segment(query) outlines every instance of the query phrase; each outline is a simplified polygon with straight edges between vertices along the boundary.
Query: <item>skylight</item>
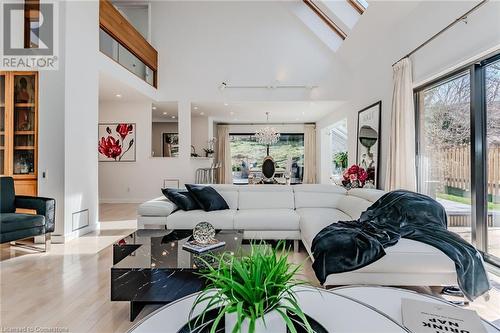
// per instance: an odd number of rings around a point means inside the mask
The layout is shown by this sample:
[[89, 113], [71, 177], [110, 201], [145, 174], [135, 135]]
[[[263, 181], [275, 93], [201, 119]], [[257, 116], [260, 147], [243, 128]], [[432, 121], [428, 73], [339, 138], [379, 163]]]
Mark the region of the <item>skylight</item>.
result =
[[333, 51], [337, 50], [358, 21], [368, 6], [367, 0], [302, 0], [302, 3], [294, 3], [299, 5], [294, 5], [293, 10], [295, 14], [315, 35]]

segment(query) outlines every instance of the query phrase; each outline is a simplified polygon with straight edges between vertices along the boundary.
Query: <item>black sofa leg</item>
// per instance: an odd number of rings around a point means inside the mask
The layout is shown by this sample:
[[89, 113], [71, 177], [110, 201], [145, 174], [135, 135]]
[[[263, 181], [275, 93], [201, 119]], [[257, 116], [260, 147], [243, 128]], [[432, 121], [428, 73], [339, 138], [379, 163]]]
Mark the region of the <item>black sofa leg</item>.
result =
[[27, 243], [16, 241], [9, 242], [12, 247], [13, 246], [27, 249], [39, 252], [49, 252], [51, 247], [51, 233], [43, 234], [44, 238], [44, 246], [42, 247], [35, 245], [31, 243]]

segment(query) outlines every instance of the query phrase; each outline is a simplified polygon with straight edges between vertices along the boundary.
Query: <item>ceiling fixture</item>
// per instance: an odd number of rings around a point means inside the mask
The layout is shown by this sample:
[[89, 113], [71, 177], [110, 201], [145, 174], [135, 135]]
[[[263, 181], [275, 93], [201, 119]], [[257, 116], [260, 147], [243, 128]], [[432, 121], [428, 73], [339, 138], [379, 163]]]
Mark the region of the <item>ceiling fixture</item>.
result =
[[167, 112], [163, 112], [163, 115], [167, 115], [168, 113]]
[[269, 148], [270, 145], [274, 145], [275, 144], [279, 141], [280, 135], [279, 131], [278, 130], [274, 128], [269, 126], [269, 112], [266, 112], [266, 122], [267, 126], [260, 129], [254, 135], [258, 143], [265, 145]]
[[205, 113], [204, 112], [200, 112], [200, 114], [202, 117]]
[[121, 94], [117, 94], [115, 95], [117, 98], [121, 98], [123, 96]]
[[234, 112], [232, 111], [231, 110], [230, 115], [234, 115]]
[[307, 89], [312, 90], [319, 87], [318, 85], [310, 85], [296, 84], [298, 85], [290, 84], [279, 84], [279, 81], [272, 84], [264, 85], [231, 85], [226, 82], [222, 82], [219, 86], [219, 91], [223, 91], [226, 89]]
[[173, 119], [174, 119], [177, 117], [175, 116], [170, 117]]
[[224, 104], [224, 106], [228, 106], [229, 105], [226, 101]]
[[156, 106], [152, 106], [152, 109], [155, 110], [158, 108]]
[[196, 106], [194, 106], [194, 110], [198, 110], [198, 107]]

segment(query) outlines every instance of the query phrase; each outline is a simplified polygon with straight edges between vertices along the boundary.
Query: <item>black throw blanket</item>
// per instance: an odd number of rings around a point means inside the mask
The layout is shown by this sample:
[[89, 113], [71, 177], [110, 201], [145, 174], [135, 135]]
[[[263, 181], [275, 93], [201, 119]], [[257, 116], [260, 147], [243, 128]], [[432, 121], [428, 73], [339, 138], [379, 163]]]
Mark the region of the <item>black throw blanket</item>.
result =
[[428, 196], [408, 191], [399, 190], [385, 194], [364, 212], [358, 220], [334, 223], [326, 227], [317, 234], [312, 243], [312, 250], [314, 258], [313, 268], [319, 281], [323, 284], [329, 274], [345, 272], [359, 269], [376, 261], [385, 255], [384, 248], [395, 245], [401, 237], [421, 242], [435, 247], [443, 252], [454, 261], [457, 273], [459, 285], [464, 294], [471, 301], [489, 290], [490, 286], [481, 255], [474, 247], [466, 242], [456, 234], [447, 230], [447, 218], [443, 206]]

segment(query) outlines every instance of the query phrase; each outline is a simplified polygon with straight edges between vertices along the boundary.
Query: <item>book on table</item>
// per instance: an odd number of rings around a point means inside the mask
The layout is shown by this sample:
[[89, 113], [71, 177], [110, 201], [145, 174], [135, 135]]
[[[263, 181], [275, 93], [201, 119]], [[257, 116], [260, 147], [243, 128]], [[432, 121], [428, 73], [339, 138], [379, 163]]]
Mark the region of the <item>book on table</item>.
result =
[[225, 241], [220, 241], [215, 239], [209, 242], [210, 243], [204, 244], [200, 243], [194, 240], [189, 241], [184, 244], [183, 244], [182, 248], [190, 252], [198, 253], [202, 253], [219, 248], [225, 246]]
[[402, 306], [401, 304], [403, 325], [413, 333], [422, 333], [451, 332], [464, 333], [468, 332], [473, 333], [487, 333], [478, 314], [472, 310], [464, 309], [450, 305], [439, 303], [428, 302], [410, 299], [402, 299]]

